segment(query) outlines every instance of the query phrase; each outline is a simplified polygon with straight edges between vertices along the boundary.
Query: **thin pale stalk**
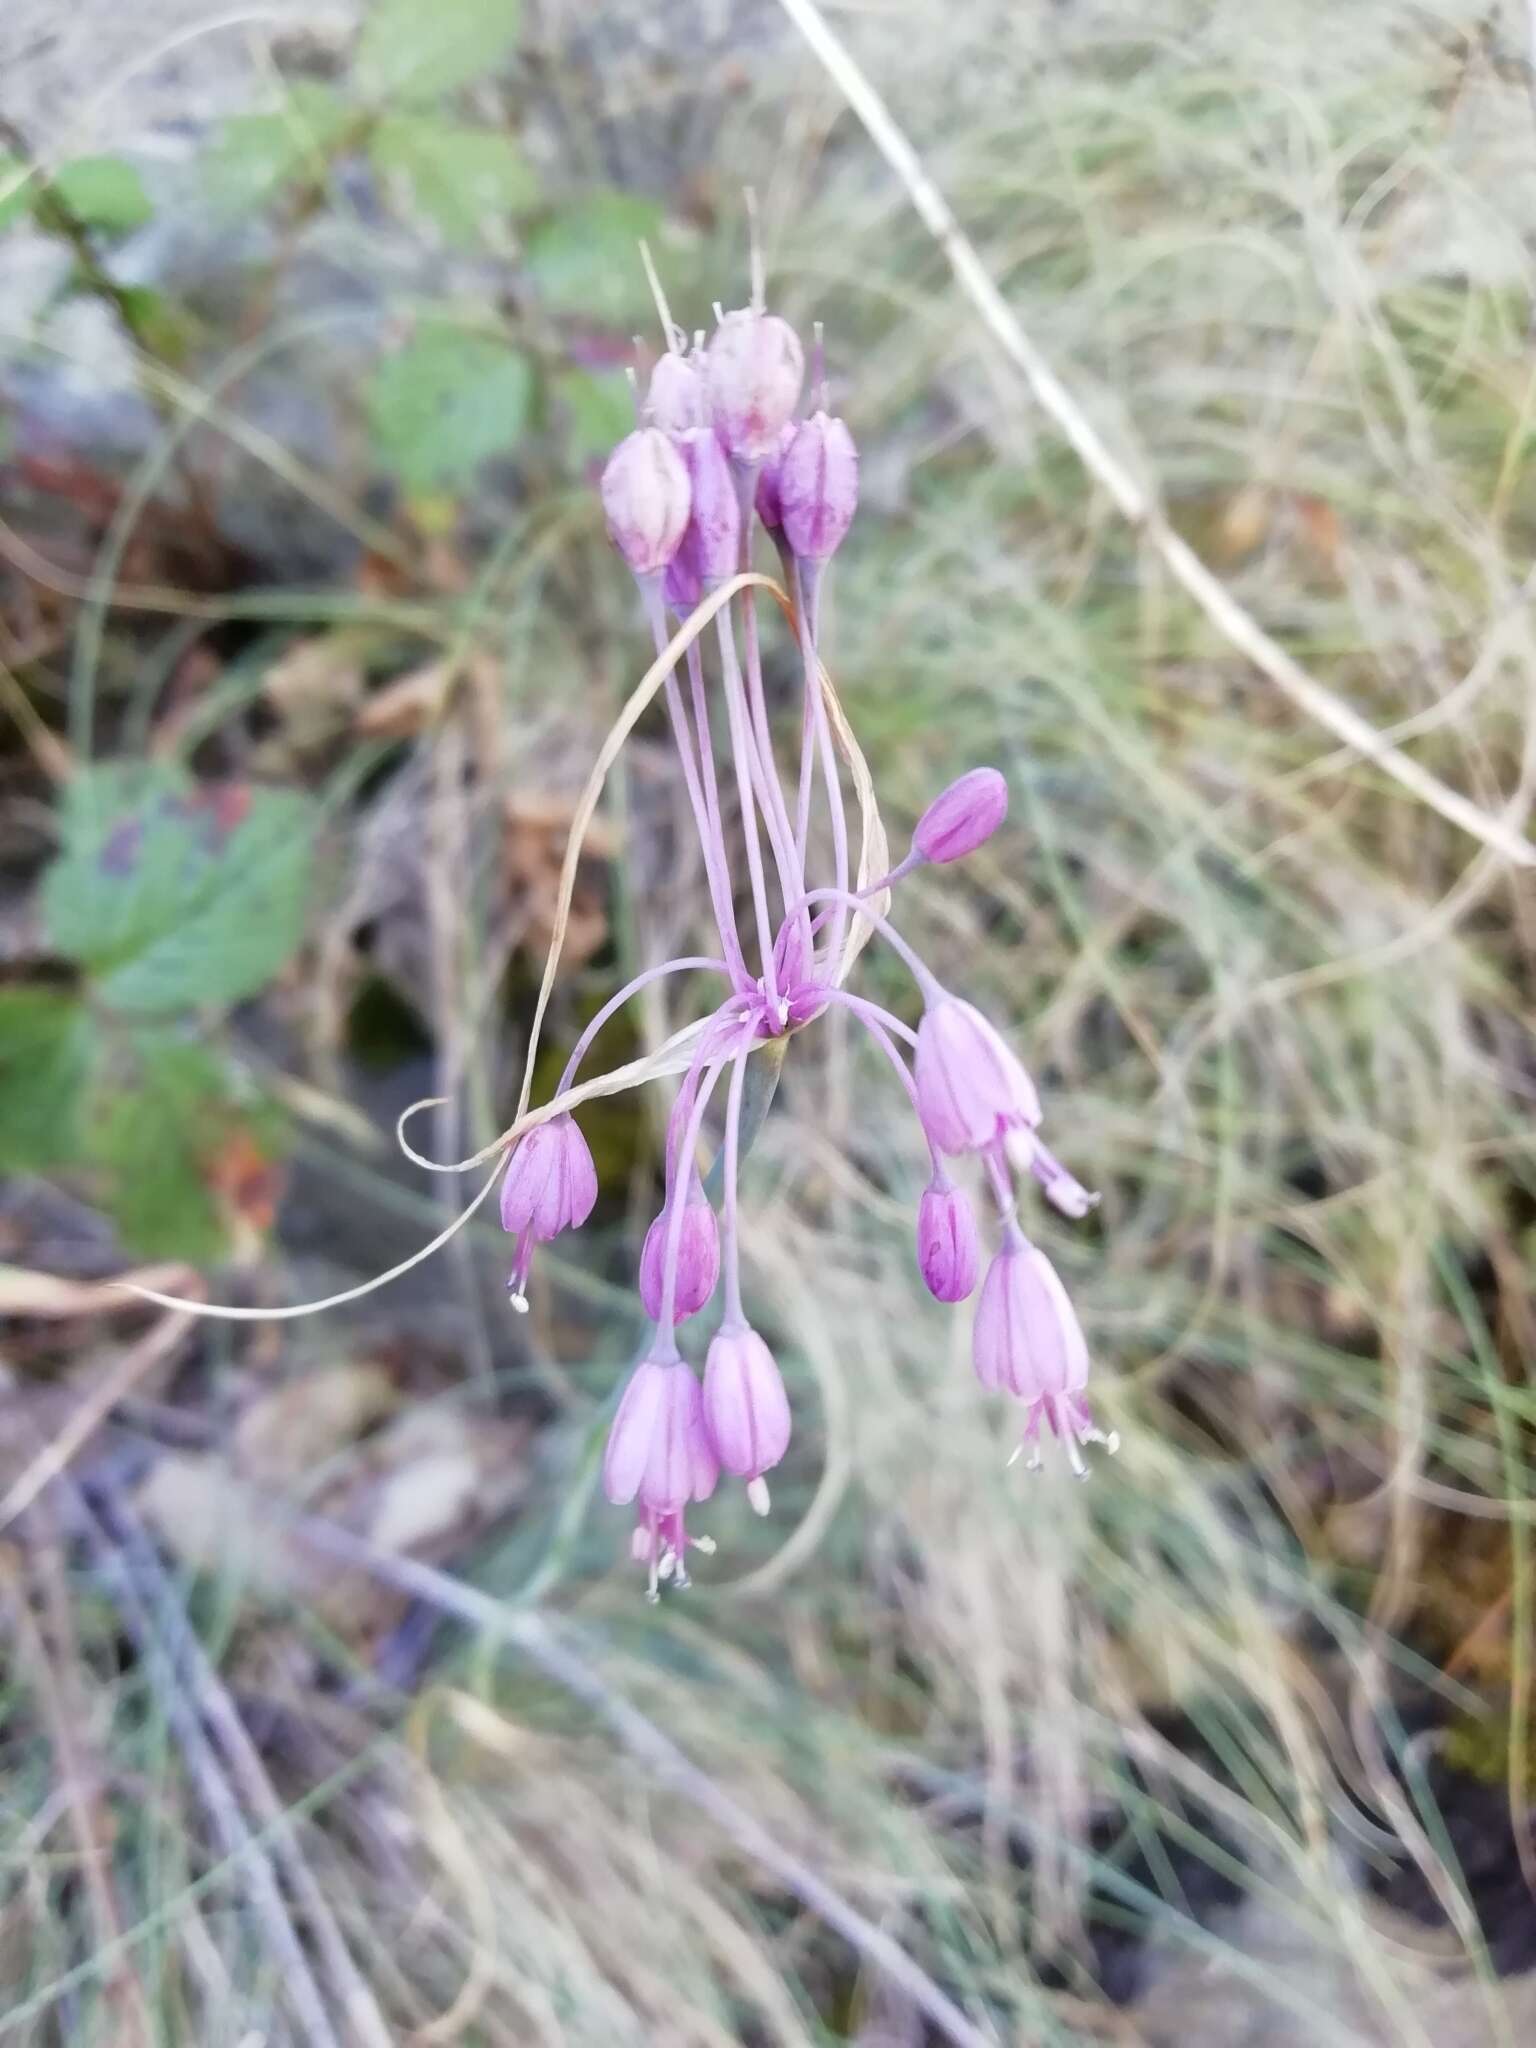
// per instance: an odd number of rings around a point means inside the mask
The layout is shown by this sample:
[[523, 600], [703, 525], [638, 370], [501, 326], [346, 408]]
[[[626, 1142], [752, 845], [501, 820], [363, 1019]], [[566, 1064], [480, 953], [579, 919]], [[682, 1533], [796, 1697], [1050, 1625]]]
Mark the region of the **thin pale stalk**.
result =
[[[894, 1030], [914, 1041], [916, 1036], [896, 1018], [877, 1005], [842, 990], [825, 990], [826, 999], [847, 1009], [855, 1015], [890, 1061], [902, 1083], [921, 1128], [921, 1116], [915, 1080], [891, 1035]], [[947, 1185], [948, 1176], [942, 1157], [924, 1129], [924, 1135], [935, 1179]]]
[[728, 706], [734, 693], [746, 739], [753, 786], [778, 873], [782, 903], [786, 905], [805, 888], [804, 873], [789, 835], [782, 792], [765, 723], [761, 742], [756, 731], [727, 614], [719, 616]]
[[739, 674], [736, 670], [735, 649], [728, 615], [723, 609], [715, 621], [725, 670], [725, 693], [731, 742], [756, 917], [764, 988], [771, 1009], [777, 1009], [778, 989], [756, 806], [753, 790], [751, 734], [745, 730]]
[[682, 956], [644, 970], [626, 983], [607, 1000], [584, 1028], [574, 1046], [557, 1088], [557, 1096], [568, 1090], [587, 1051], [607, 1021], [640, 990], [659, 979], [682, 971], [711, 971], [729, 974], [730, 970], [726, 961], [706, 956]]
[[786, 916], [794, 915], [803, 907], [819, 901], [830, 901], [857, 910], [900, 956], [913, 974], [926, 1001], [941, 1000], [944, 995], [943, 989], [906, 940], [897, 933], [886, 918], [876, 913], [845, 888], [822, 887], [808, 892], [798, 903], [788, 907]]
[[[850, 877], [846, 812], [831, 731], [821, 693], [817, 619], [822, 563], [797, 563], [795, 567], [795, 598], [810, 723], [826, 789], [834, 848], [834, 879], [837, 890], [846, 894]], [[841, 957], [847, 921], [846, 904], [838, 903], [834, 918], [828, 960], [835, 964]], [[809, 826], [809, 783], [804, 753], [802, 757], [801, 816], [807, 834]]]
[[700, 1082], [679, 1149], [678, 1169], [666, 1210], [667, 1223], [663, 1254], [663, 1285], [657, 1329], [659, 1345], [663, 1355], [670, 1359], [678, 1357], [673, 1318], [675, 1303], [677, 1269], [687, 1191], [687, 1162], [691, 1160], [711, 1094], [726, 1061], [721, 1058], [707, 1068]]
[[737, 1185], [738, 1177], [741, 1111], [746, 1062], [751, 1050], [750, 1039], [736, 1055], [729, 1084], [724, 1139], [724, 1174], [721, 1223], [725, 1282], [724, 1317], [726, 1325], [743, 1321], [740, 1283]]

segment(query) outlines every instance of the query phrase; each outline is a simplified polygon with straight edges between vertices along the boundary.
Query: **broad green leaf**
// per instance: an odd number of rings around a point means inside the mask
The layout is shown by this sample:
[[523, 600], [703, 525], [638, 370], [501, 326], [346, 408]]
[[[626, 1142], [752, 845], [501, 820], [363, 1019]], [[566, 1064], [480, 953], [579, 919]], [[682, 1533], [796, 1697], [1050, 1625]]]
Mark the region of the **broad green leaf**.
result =
[[545, 302], [555, 311], [622, 326], [645, 314], [651, 303], [639, 253], [639, 241], [655, 237], [661, 219], [659, 207], [650, 200], [616, 191], [600, 191], [568, 203], [533, 231], [527, 242], [526, 265]]
[[16, 157], [0, 152], [0, 231], [30, 211], [38, 188], [37, 181], [29, 175], [27, 166]]
[[141, 1030], [119, 1047], [93, 1092], [82, 1148], [86, 1161], [98, 1170], [100, 1198], [112, 1214], [125, 1246], [136, 1255], [208, 1260], [220, 1254], [225, 1235], [211, 1186], [220, 1149], [241, 1125], [242, 1114], [227, 1067], [210, 1048], [160, 1031]]
[[124, 233], [141, 226], [152, 217], [152, 208], [138, 171], [124, 159], [108, 155], [82, 157], [57, 169], [52, 178], [52, 189], [75, 216], [88, 227], [112, 233]]
[[377, 454], [409, 489], [419, 491], [468, 479], [483, 460], [509, 452], [522, 438], [532, 401], [533, 375], [527, 360], [502, 340], [435, 318], [424, 321], [410, 341], [377, 369], [368, 392], [368, 411]]
[[64, 851], [45, 877], [42, 910], [51, 944], [89, 969], [103, 1005], [133, 1015], [230, 1004], [257, 992], [281, 967], [302, 937], [314, 822], [313, 805], [299, 794], [230, 783], [197, 785], [169, 768], [120, 766], [97, 769], [71, 786], [64, 812]]
[[395, 115], [382, 120], [373, 133], [369, 153], [382, 175], [404, 177], [416, 206], [457, 246], [473, 246], [480, 240], [486, 221], [525, 210], [537, 196], [537, 178], [512, 138], [499, 132], [456, 125], [425, 115]]
[[76, 997], [64, 991], [25, 987], [0, 989], [0, 1167], [13, 1171], [39, 1170], [68, 1163], [77, 1157], [82, 1093], [92, 1057], [93, 1027], [89, 1012]]
[[570, 369], [559, 373], [555, 380], [555, 393], [569, 421], [571, 452], [577, 463], [608, 454], [634, 424], [634, 400], [626, 377], [618, 370], [606, 374]]
[[316, 183], [326, 177], [331, 154], [358, 115], [328, 87], [301, 80], [290, 87], [282, 107], [270, 112], [242, 115], [228, 120], [219, 131], [206, 158], [210, 193], [216, 205], [235, 212], [267, 202], [287, 185], [302, 177]]
[[354, 75], [361, 90], [376, 103], [425, 104], [495, 71], [514, 46], [520, 25], [520, 0], [375, 0], [360, 32], [355, 52]]

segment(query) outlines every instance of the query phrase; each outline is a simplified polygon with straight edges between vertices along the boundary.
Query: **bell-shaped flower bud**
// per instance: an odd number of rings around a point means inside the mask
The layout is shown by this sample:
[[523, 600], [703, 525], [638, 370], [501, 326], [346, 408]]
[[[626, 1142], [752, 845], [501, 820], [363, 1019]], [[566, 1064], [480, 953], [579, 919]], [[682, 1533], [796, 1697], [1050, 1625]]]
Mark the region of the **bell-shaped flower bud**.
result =
[[709, 403], [703, 377], [698, 366], [687, 356], [674, 350], [660, 357], [652, 373], [647, 391], [645, 411], [647, 422], [668, 435], [674, 436], [709, 426]]
[[1037, 1091], [1026, 1070], [992, 1025], [971, 1004], [941, 993], [926, 1009], [919, 1030], [914, 1064], [919, 1113], [926, 1133], [937, 1148], [950, 1155], [987, 1150], [1014, 1129], [1034, 1129], [1042, 1115]]
[[[1037, 1440], [1043, 1420], [1064, 1443], [1074, 1471], [1086, 1475], [1080, 1445], [1102, 1442], [1112, 1454], [1119, 1441], [1096, 1430], [1083, 1395], [1090, 1367], [1086, 1341], [1066, 1290], [1050, 1261], [1014, 1225], [988, 1271], [982, 1287], [973, 1334], [973, 1360], [983, 1386], [1011, 1394], [1026, 1406], [1026, 1423], [1020, 1450]], [[1037, 1449], [1030, 1462], [1039, 1463]]]
[[711, 1439], [722, 1468], [748, 1481], [748, 1499], [759, 1514], [768, 1512], [768, 1491], [762, 1476], [783, 1458], [792, 1428], [787, 1394], [777, 1364], [762, 1337], [740, 1321], [723, 1325], [708, 1348], [704, 1379], [704, 1411]]
[[596, 1171], [588, 1144], [570, 1114], [562, 1114], [528, 1132], [513, 1151], [499, 1194], [502, 1227], [520, 1238], [509, 1284], [513, 1307], [527, 1309], [525, 1291], [535, 1243], [547, 1242], [567, 1228], [581, 1228], [590, 1214], [599, 1192]]
[[852, 523], [858, 500], [858, 455], [851, 433], [843, 421], [820, 410], [798, 426], [782, 460], [777, 481], [785, 542], [795, 556], [804, 561], [823, 562], [837, 550]]
[[608, 1499], [618, 1505], [637, 1500], [640, 1518], [631, 1549], [635, 1560], [649, 1563], [649, 1596], [655, 1599], [659, 1578], [674, 1577], [678, 1586], [686, 1585], [685, 1557], [689, 1546], [712, 1551], [709, 1539], [688, 1537], [684, 1515], [689, 1502], [707, 1499], [717, 1484], [719, 1465], [705, 1424], [700, 1387], [691, 1367], [679, 1359], [647, 1358], [636, 1367], [619, 1405], [605, 1452], [602, 1481]]
[[973, 1206], [965, 1192], [946, 1178], [932, 1180], [921, 1198], [917, 1229], [917, 1253], [919, 1269], [929, 1292], [940, 1302], [954, 1303], [968, 1298], [975, 1288], [980, 1264], [980, 1244]]
[[741, 532], [740, 502], [730, 466], [714, 432], [706, 428], [693, 430], [679, 437], [675, 445], [689, 477], [691, 499], [690, 518], [679, 552], [685, 555], [689, 566], [704, 587], [734, 575], [739, 567]]
[[[672, 1316], [674, 1325], [697, 1313], [712, 1297], [718, 1280], [720, 1261], [719, 1234], [714, 1211], [695, 1174], [686, 1197], [680, 1223]], [[669, 1214], [665, 1206], [647, 1231], [640, 1262], [639, 1290], [647, 1315], [654, 1321], [660, 1320], [664, 1290], [664, 1256], [669, 1227]]]
[[944, 865], [965, 857], [982, 845], [1003, 822], [1008, 808], [1008, 788], [1003, 776], [991, 767], [978, 767], [959, 777], [928, 805], [913, 834], [913, 847], [924, 861]]
[[776, 447], [762, 462], [756, 483], [755, 507], [762, 524], [769, 533], [776, 536], [783, 525], [780, 482], [783, 461], [797, 429], [789, 422], [781, 431]]
[[690, 508], [689, 475], [683, 461], [669, 437], [658, 428], [646, 425], [625, 436], [610, 456], [601, 480], [601, 498], [610, 538], [636, 576], [647, 577], [662, 571], [676, 554], [688, 525]]
[[792, 417], [799, 398], [804, 375], [803, 349], [793, 329], [782, 319], [751, 308], [725, 314], [708, 348], [707, 378], [715, 428], [729, 455], [745, 463], [760, 463], [775, 452], [782, 430]]

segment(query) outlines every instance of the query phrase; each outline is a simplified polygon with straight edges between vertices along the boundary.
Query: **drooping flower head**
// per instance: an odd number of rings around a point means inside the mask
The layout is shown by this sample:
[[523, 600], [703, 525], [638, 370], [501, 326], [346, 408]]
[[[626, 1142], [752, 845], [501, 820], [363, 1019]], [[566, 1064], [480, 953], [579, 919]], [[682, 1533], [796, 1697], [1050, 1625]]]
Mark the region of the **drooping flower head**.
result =
[[513, 1306], [526, 1309], [525, 1290], [535, 1243], [548, 1242], [564, 1230], [583, 1226], [597, 1199], [598, 1185], [592, 1154], [571, 1115], [562, 1114], [528, 1132], [515, 1148], [500, 1187], [500, 1214], [503, 1228], [519, 1238], [510, 1284]]
[[[1013, 1395], [1026, 1409], [1023, 1444], [1037, 1445], [1042, 1419], [1065, 1444], [1074, 1472], [1086, 1474], [1080, 1445], [1101, 1442], [1113, 1453], [1118, 1440], [1097, 1431], [1083, 1396], [1089, 1369], [1088, 1349], [1076, 1313], [1053, 1265], [1012, 1223], [983, 1283], [973, 1334], [973, 1356], [977, 1376], [985, 1387]], [[1029, 1463], [1039, 1464], [1037, 1447]]]
[[932, 801], [920, 819], [913, 835], [913, 848], [923, 860], [933, 864], [947, 864], [969, 855], [992, 835], [1005, 818], [1008, 806], [1008, 786], [999, 771], [989, 767], [979, 767], [964, 774]]
[[[720, 1263], [719, 1234], [715, 1213], [695, 1173], [685, 1196], [678, 1238], [677, 1267], [672, 1314], [676, 1324], [698, 1313], [712, 1297], [718, 1280]], [[664, 1287], [664, 1260], [670, 1212], [664, 1207], [649, 1227], [642, 1250], [638, 1280], [642, 1305], [653, 1322], [661, 1318]]]
[[649, 1564], [649, 1593], [655, 1598], [659, 1579], [671, 1577], [679, 1587], [687, 1584], [685, 1561], [688, 1546], [711, 1550], [708, 1539], [689, 1539], [684, 1523], [687, 1505], [709, 1498], [717, 1484], [719, 1463], [704, 1422], [701, 1391], [693, 1369], [681, 1360], [650, 1356], [636, 1366], [612, 1424], [603, 1466], [604, 1491], [615, 1506], [637, 1502], [639, 1519], [632, 1548], [636, 1560]]
[[1026, 1070], [992, 1025], [972, 1004], [941, 992], [927, 1006], [919, 1029], [915, 1065], [918, 1107], [926, 1133], [939, 1150], [952, 1155], [989, 1150], [1014, 1129], [1033, 1129], [1042, 1117], [1038, 1094]]

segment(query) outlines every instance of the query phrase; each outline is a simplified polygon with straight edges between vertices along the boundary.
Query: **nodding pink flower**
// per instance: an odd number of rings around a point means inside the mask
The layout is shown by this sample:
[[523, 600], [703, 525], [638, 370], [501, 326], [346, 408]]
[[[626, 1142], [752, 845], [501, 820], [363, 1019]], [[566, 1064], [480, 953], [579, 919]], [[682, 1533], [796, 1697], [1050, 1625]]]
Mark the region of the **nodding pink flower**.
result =
[[742, 1321], [723, 1324], [708, 1348], [704, 1380], [704, 1412], [713, 1445], [722, 1468], [748, 1481], [748, 1498], [757, 1514], [768, 1513], [769, 1492], [762, 1476], [782, 1459], [790, 1440], [791, 1420], [788, 1399], [778, 1367], [765, 1341]]
[[[694, 1174], [685, 1200], [679, 1235], [677, 1273], [674, 1292], [673, 1317], [674, 1325], [697, 1313], [712, 1297], [718, 1280], [720, 1264], [719, 1234], [715, 1212]], [[664, 1287], [664, 1258], [669, 1219], [665, 1205], [649, 1228], [643, 1246], [639, 1270], [639, 1290], [646, 1313], [654, 1322], [660, 1319]]]
[[924, 861], [944, 865], [969, 855], [992, 835], [1005, 818], [1008, 806], [1008, 786], [1000, 773], [991, 767], [978, 767], [961, 776], [928, 805], [913, 834], [913, 847]]
[[951, 1155], [987, 1150], [1013, 1129], [1034, 1129], [1041, 1117], [1038, 1093], [1026, 1070], [995, 1029], [972, 1004], [941, 992], [926, 1008], [919, 1030], [914, 1064], [919, 1113], [926, 1132], [938, 1149]]
[[792, 553], [803, 561], [821, 562], [831, 557], [847, 534], [858, 504], [858, 454], [851, 434], [844, 421], [819, 410], [797, 428], [779, 467], [778, 490], [785, 539]]
[[510, 1283], [514, 1307], [526, 1309], [525, 1289], [535, 1243], [549, 1241], [565, 1229], [582, 1227], [593, 1209], [599, 1188], [590, 1148], [568, 1112], [530, 1130], [514, 1149], [500, 1189], [500, 1212], [503, 1229], [520, 1237]]
[[710, 425], [708, 397], [699, 368], [683, 353], [669, 351], [661, 356], [652, 373], [646, 395], [646, 414], [648, 422], [667, 434], [675, 436]]
[[794, 424], [789, 422], [781, 431], [776, 448], [764, 459], [759, 471], [755, 496], [755, 508], [764, 528], [776, 536], [784, 523], [780, 491], [780, 478], [782, 463], [796, 432]]
[[756, 464], [772, 455], [798, 401], [804, 374], [804, 353], [795, 332], [784, 320], [752, 308], [726, 313], [710, 343], [707, 356], [707, 380], [716, 429], [728, 453], [741, 462]]
[[[1036, 1444], [1042, 1419], [1065, 1444], [1074, 1472], [1086, 1476], [1080, 1445], [1102, 1442], [1113, 1455], [1119, 1440], [1096, 1429], [1083, 1396], [1089, 1364], [1086, 1341], [1066, 1290], [1050, 1261], [1011, 1224], [1002, 1248], [992, 1262], [982, 1286], [973, 1335], [973, 1357], [978, 1378], [987, 1388], [1012, 1394], [1026, 1406], [1025, 1430], [1016, 1457], [1026, 1444]], [[1038, 1447], [1029, 1459], [1032, 1467], [1039, 1466]]]
[[970, 1297], [979, 1274], [980, 1248], [974, 1210], [966, 1193], [945, 1177], [933, 1179], [921, 1198], [917, 1229], [918, 1266], [928, 1291], [940, 1302], [955, 1303]]
[[652, 576], [666, 567], [679, 548], [689, 522], [690, 492], [688, 471], [672, 442], [659, 428], [646, 426], [629, 433], [616, 447], [605, 466], [601, 482], [601, 497], [610, 538], [637, 577]]
[[685, 1525], [686, 1506], [710, 1497], [718, 1480], [718, 1461], [705, 1424], [701, 1391], [693, 1369], [681, 1360], [647, 1357], [636, 1367], [615, 1416], [604, 1458], [603, 1481], [606, 1497], [617, 1506], [638, 1501], [639, 1521], [631, 1551], [637, 1561], [649, 1563], [649, 1595], [655, 1598], [659, 1579], [672, 1577], [679, 1587], [687, 1584], [685, 1560], [689, 1544], [708, 1553], [714, 1547], [708, 1538], [688, 1538]]

